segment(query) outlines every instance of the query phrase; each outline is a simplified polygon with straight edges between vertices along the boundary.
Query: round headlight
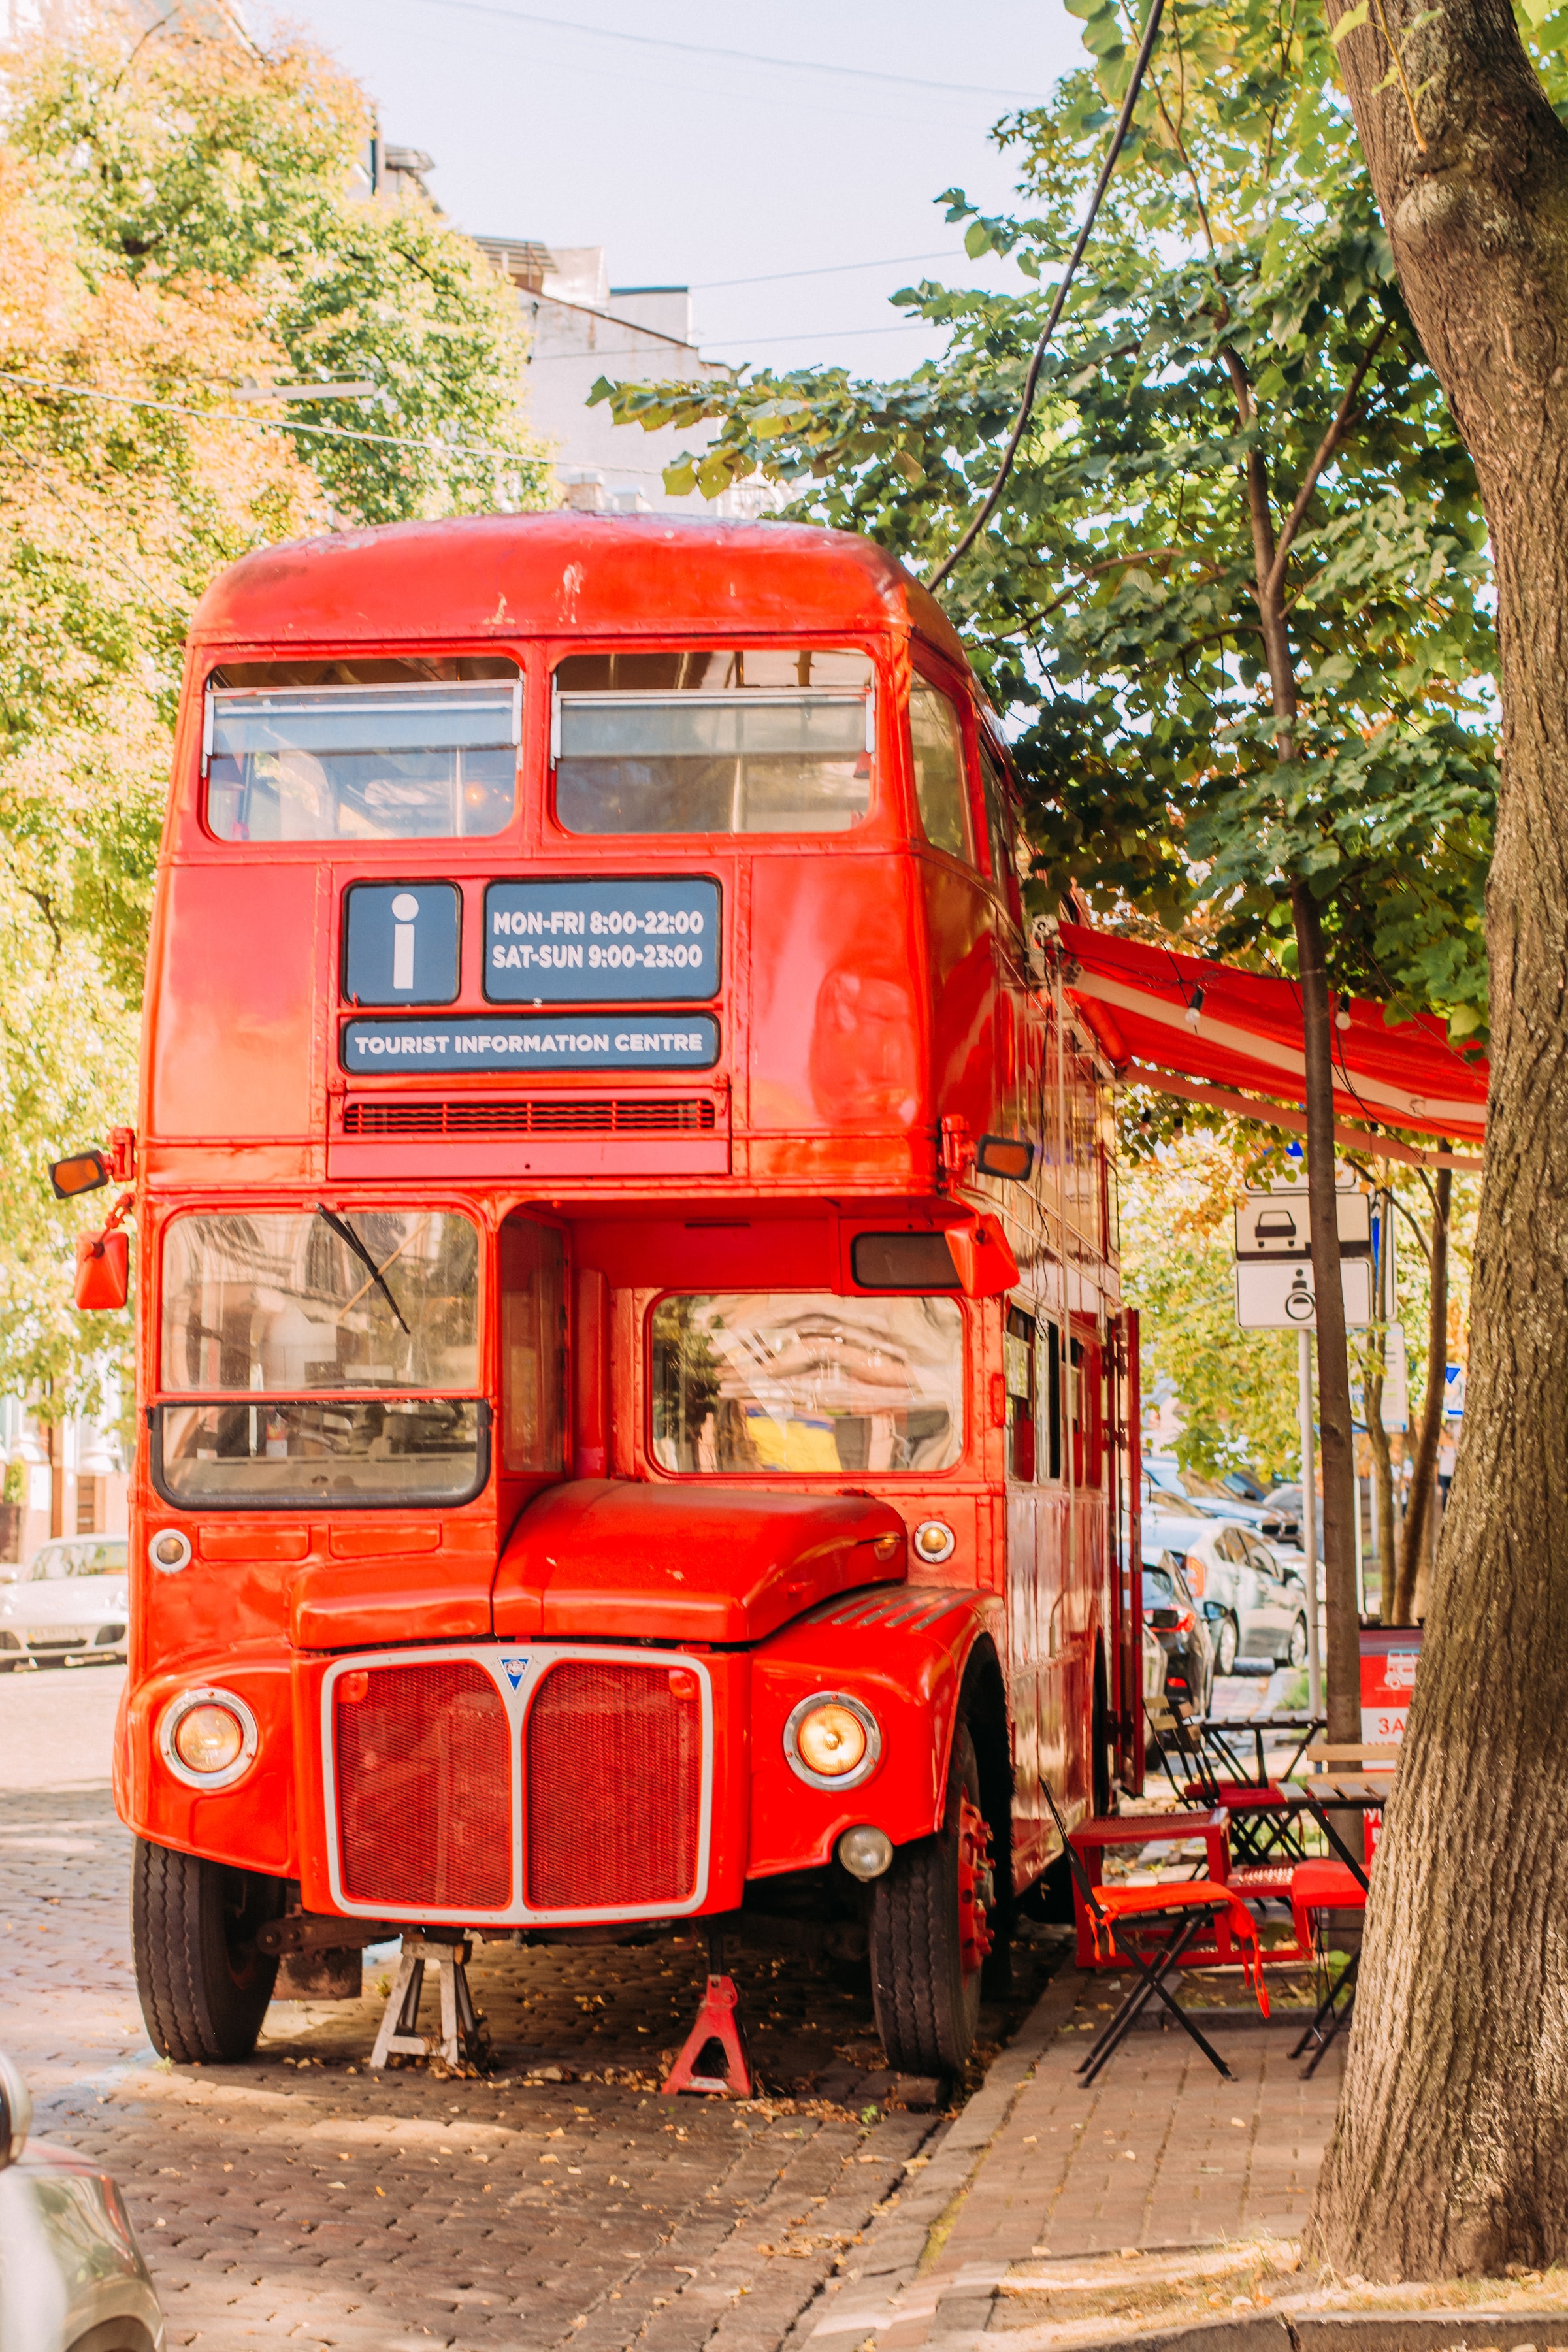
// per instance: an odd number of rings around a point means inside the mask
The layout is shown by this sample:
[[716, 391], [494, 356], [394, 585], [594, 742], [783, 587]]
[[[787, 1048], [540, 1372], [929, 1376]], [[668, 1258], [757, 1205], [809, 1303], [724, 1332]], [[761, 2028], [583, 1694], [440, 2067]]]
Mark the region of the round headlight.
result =
[[922, 1521], [915, 1529], [911, 1540], [917, 1558], [929, 1564], [937, 1564], [944, 1561], [953, 1553], [956, 1540], [952, 1529], [938, 1518]]
[[787, 1759], [798, 1776], [812, 1785], [833, 1790], [852, 1787], [868, 1778], [880, 1758], [881, 1736], [875, 1717], [860, 1701], [840, 1693], [819, 1693], [800, 1703], [792, 1712], [785, 1726], [784, 1744]]
[[149, 1546], [149, 1555], [154, 1568], [166, 1574], [177, 1573], [188, 1564], [192, 1556], [192, 1547], [189, 1538], [178, 1528], [165, 1528], [153, 1538]]
[[243, 1750], [244, 1732], [238, 1718], [228, 1707], [205, 1703], [184, 1715], [173, 1734], [173, 1745], [178, 1757], [191, 1770], [205, 1775], [223, 1772], [237, 1759]]
[[164, 1760], [173, 1773], [188, 1785], [211, 1789], [228, 1785], [242, 1776], [258, 1752], [258, 1735], [254, 1715], [243, 1700], [228, 1691], [203, 1688], [186, 1692], [167, 1709], [160, 1725], [159, 1742]]

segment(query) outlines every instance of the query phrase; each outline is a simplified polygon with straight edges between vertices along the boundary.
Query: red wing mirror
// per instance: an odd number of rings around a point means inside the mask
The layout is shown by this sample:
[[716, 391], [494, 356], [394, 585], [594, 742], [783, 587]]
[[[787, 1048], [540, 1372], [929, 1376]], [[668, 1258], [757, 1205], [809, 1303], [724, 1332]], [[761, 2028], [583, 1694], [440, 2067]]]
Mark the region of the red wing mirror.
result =
[[1012, 1181], [1026, 1181], [1032, 1171], [1035, 1149], [1032, 1143], [1024, 1139], [985, 1135], [979, 1139], [975, 1148], [975, 1166], [978, 1172]]
[[116, 1311], [127, 1306], [129, 1284], [129, 1237], [122, 1229], [79, 1234], [76, 1245], [75, 1303], [79, 1309], [89, 1311]]
[[944, 1236], [963, 1293], [974, 1298], [1003, 1295], [1016, 1286], [1019, 1278], [1017, 1264], [998, 1219], [979, 1213], [960, 1225], [946, 1228]]
[[48, 1173], [56, 1199], [69, 1199], [109, 1185], [111, 1180], [110, 1171], [103, 1154], [95, 1149], [70, 1156], [49, 1166]]

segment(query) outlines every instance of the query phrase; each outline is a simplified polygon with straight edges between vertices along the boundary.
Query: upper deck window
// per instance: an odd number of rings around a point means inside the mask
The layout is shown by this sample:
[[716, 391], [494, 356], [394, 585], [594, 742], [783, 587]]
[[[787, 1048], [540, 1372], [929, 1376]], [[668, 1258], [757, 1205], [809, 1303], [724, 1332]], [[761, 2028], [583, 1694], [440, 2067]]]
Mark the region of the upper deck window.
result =
[[433, 839], [494, 835], [506, 826], [513, 814], [521, 711], [521, 677], [457, 678], [413, 683], [208, 687], [204, 740], [209, 829], [220, 839], [237, 842]]
[[869, 803], [873, 668], [868, 656], [850, 651], [734, 647], [668, 653], [626, 653], [570, 656], [554, 672], [552, 746], [557, 819], [565, 830], [584, 835], [808, 834], [846, 831], [866, 815]]
[[966, 777], [962, 725], [958, 711], [947, 696], [935, 687], [917, 678], [910, 690], [909, 713], [917, 799], [922, 828], [931, 845], [972, 864], [976, 863]]

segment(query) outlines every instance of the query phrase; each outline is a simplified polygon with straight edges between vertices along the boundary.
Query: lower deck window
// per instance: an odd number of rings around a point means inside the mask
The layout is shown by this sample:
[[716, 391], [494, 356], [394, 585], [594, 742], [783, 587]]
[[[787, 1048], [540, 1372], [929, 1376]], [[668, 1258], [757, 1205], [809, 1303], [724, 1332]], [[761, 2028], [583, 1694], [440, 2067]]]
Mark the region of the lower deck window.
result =
[[932, 1297], [859, 1297], [805, 1292], [669, 1296], [656, 1307], [652, 1320], [653, 1452], [666, 1471], [716, 1475], [938, 1472], [956, 1464], [963, 1450], [963, 1322], [957, 1301]]
[[420, 1399], [283, 1401], [269, 1398], [162, 1406], [153, 1422], [153, 1481], [167, 1501], [184, 1507], [306, 1507], [326, 1505], [448, 1505], [465, 1502], [479, 1490], [488, 1473], [488, 1417], [481, 1404], [471, 1400]]

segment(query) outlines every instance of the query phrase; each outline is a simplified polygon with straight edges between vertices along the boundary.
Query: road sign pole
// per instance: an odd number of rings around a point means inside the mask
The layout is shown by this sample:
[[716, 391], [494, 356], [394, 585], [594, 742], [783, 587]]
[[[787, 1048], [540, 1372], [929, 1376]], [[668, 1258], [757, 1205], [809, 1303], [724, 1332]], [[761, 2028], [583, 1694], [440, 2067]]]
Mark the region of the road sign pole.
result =
[[1301, 1459], [1302, 1515], [1301, 1523], [1307, 1598], [1309, 1712], [1314, 1716], [1322, 1714], [1322, 1685], [1319, 1628], [1317, 1517], [1312, 1389], [1312, 1335], [1304, 1328], [1299, 1332], [1299, 1417]]

